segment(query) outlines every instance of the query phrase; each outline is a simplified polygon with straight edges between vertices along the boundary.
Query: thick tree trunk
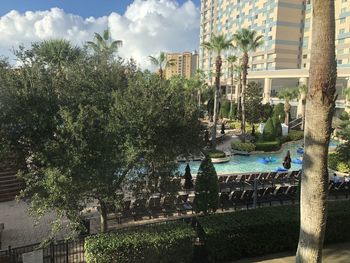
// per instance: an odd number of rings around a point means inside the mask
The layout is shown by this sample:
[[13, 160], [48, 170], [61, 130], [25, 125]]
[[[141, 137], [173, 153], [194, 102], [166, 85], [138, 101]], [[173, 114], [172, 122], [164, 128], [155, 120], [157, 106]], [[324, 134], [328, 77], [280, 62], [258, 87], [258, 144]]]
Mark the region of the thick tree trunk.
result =
[[106, 232], [108, 227], [107, 222], [107, 209], [106, 204], [102, 201], [100, 201], [100, 210], [101, 208], [100, 215], [101, 222], [100, 229], [102, 233], [105, 233]]
[[285, 99], [284, 112], [285, 110], [285, 121], [284, 121], [287, 126], [289, 125], [289, 117], [291, 106], [288, 99]]
[[249, 60], [247, 52], [244, 52], [242, 62], [243, 62], [242, 77], [242, 82], [243, 82], [241, 94], [242, 94], [241, 97], [242, 117], [242, 134], [243, 142], [245, 142], [246, 131], [246, 127], [245, 104], [245, 92], [247, 84], [247, 78], [248, 60]]
[[219, 54], [216, 58], [216, 71], [215, 86], [216, 86], [214, 98], [214, 115], [213, 119], [214, 119], [212, 131], [212, 149], [216, 149], [216, 131], [218, 112], [218, 107], [220, 88], [220, 77], [222, 61], [220, 56]]
[[334, 6], [334, 0], [313, 0], [313, 25], [310, 70], [310, 87], [307, 95], [305, 131], [305, 151], [303, 161], [303, 170], [301, 183], [300, 210], [301, 222], [298, 249], [296, 255], [296, 263], [318, 263], [322, 261], [322, 251], [326, 222], [327, 213], [328, 179], [327, 160], [333, 111], [335, 106], [334, 100], [336, 76], [335, 49], [335, 29]]

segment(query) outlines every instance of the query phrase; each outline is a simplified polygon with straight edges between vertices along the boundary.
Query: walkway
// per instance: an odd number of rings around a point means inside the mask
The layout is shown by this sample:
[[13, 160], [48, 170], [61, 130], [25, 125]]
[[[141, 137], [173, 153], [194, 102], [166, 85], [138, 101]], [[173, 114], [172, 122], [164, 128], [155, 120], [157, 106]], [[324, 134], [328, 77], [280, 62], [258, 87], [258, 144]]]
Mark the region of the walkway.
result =
[[[323, 251], [323, 263], [350, 263], [350, 243], [342, 243], [340, 244], [333, 244], [326, 247]], [[233, 262], [237, 263], [295, 263], [295, 256], [294, 258], [295, 251], [290, 252], [273, 254], [267, 256], [255, 258], [247, 259], [236, 261]]]

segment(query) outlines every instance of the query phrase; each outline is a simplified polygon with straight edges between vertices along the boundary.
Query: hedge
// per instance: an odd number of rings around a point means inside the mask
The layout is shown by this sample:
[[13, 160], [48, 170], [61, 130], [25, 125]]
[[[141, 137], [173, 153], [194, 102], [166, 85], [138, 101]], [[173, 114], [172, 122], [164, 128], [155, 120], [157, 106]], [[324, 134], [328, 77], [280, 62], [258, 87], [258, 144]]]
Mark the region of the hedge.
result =
[[278, 141], [266, 141], [261, 142], [261, 141], [255, 143], [256, 150], [259, 151], [264, 151], [266, 152], [279, 150], [280, 148], [280, 141], [276, 140]]
[[217, 150], [211, 150], [207, 152], [209, 153], [208, 154], [210, 158], [225, 158], [226, 156], [226, 155], [223, 151]]
[[[204, 235], [209, 261], [212, 262], [233, 261], [241, 258], [267, 254], [291, 250], [296, 250], [299, 234], [299, 206], [295, 205], [272, 207], [223, 214], [219, 214], [197, 218], [204, 231]], [[350, 241], [350, 201], [342, 201], [329, 203], [328, 217], [325, 240], [325, 243], [344, 242]]]
[[294, 130], [290, 130], [287, 136], [285, 137], [287, 137], [287, 141], [295, 141], [300, 140], [304, 138], [304, 132], [302, 131]]
[[251, 152], [255, 150], [255, 146], [254, 144], [249, 142], [244, 143], [242, 142], [234, 141], [230, 143], [232, 144], [231, 145], [232, 149], [239, 151], [242, 151]]
[[143, 228], [139, 228], [136, 230], [120, 231], [117, 233], [107, 233], [88, 237], [85, 241], [85, 250], [87, 263], [108, 263], [112, 262], [125, 263], [149, 263], [158, 262], [167, 263], [180, 262], [182, 263], [191, 262], [193, 253], [193, 243], [194, 231], [190, 225], [182, 222], [177, 221], [168, 223], [154, 225]]

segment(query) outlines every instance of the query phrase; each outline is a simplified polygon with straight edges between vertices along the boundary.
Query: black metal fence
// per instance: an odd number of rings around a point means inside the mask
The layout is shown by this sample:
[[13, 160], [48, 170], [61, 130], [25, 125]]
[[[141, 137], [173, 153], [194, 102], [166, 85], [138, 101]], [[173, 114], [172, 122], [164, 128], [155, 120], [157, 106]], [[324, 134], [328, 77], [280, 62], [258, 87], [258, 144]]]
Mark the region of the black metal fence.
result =
[[42, 250], [43, 260], [44, 263], [85, 263], [84, 248], [84, 238], [81, 238], [77, 240], [58, 241], [50, 244], [44, 247], [39, 247], [39, 244], [30, 245], [21, 247], [13, 248], [13, 250], [10, 246], [7, 250], [0, 251], [0, 263], [23, 263], [23, 254], [34, 251], [38, 250]]

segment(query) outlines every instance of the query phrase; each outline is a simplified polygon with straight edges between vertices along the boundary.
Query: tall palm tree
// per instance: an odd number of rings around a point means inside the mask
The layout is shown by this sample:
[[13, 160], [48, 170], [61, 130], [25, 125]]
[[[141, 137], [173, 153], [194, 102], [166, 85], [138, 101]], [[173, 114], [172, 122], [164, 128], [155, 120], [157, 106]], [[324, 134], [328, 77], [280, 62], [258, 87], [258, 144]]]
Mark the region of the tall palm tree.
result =
[[301, 109], [301, 117], [302, 119], [301, 130], [304, 130], [305, 122], [305, 109], [306, 103], [307, 87], [306, 85], [302, 85], [298, 87], [298, 91], [300, 99]]
[[289, 117], [291, 108], [290, 101], [298, 97], [298, 91], [297, 89], [289, 88], [290, 89], [285, 89], [279, 92], [279, 98], [284, 100], [284, 107], [285, 117], [285, 121], [284, 121], [287, 126], [289, 125]]
[[90, 41], [87, 42], [87, 45], [91, 48], [92, 48], [94, 52], [103, 58], [107, 60], [116, 52], [118, 52], [119, 48], [122, 47], [123, 43], [122, 40], [118, 40], [112, 41], [109, 29], [106, 29], [101, 36], [99, 33], [94, 33], [94, 42]]
[[229, 113], [230, 119], [232, 118], [233, 104], [233, 87], [234, 79], [235, 67], [234, 67], [237, 60], [237, 57], [235, 55], [231, 55], [229, 56], [228, 56], [227, 60], [229, 64], [229, 68], [231, 76], [231, 94], [230, 111], [230, 115]]
[[150, 62], [155, 66], [159, 68], [159, 74], [161, 79], [165, 78], [164, 77], [164, 70], [169, 67], [175, 64], [175, 60], [173, 59], [168, 60], [166, 55], [164, 52], [160, 52], [159, 56], [157, 57], [149, 56]]
[[300, 230], [298, 247], [296, 255], [296, 263], [318, 263], [322, 261], [322, 252], [327, 216], [327, 205], [329, 180], [327, 167], [328, 149], [330, 139], [333, 113], [335, 106], [335, 99], [337, 71], [335, 52], [335, 0], [313, 0], [312, 25], [312, 41], [310, 50], [311, 54], [310, 60], [309, 81], [309, 89], [307, 94], [306, 101], [304, 152], [301, 181], [300, 210]]
[[242, 105], [242, 130], [243, 142], [245, 142], [245, 101], [244, 92], [246, 88], [247, 84], [247, 74], [249, 58], [248, 53], [254, 51], [264, 43], [263, 39], [263, 35], [257, 35], [257, 31], [244, 28], [240, 30], [234, 35], [234, 39], [236, 47], [242, 52], [242, 88], [241, 92], [242, 96], [241, 107]]
[[200, 69], [198, 69], [194, 77], [196, 81], [197, 90], [198, 100], [198, 107], [202, 106], [201, 105], [201, 100], [202, 92], [206, 87], [207, 89], [207, 84], [205, 80], [206, 76], [204, 70]]
[[[237, 117], [239, 117], [242, 121], [241, 112], [241, 99], [242, 81], [242, 66], [240, 65], [235, 65], [234, 69], [236, 76], [236, 82], [238, 82], [238, 84], [237, 89], [238, 87], [237, 94]], [[241, 126], [243, 126], [242, 123]]]
[[216, 71], [215, 84], [216, 88], [214, 98], [214, 118], [213, 116], [214, 122], [212, 132], [212, 148], [216, 150], [216, 134], [218, 110], [218, 104], [220, 89], [220, 79], [222, 62], [221, 55], [222, 52], [231, 48], [233, 48], [232, 41], [232, 39], [228, 39], [226, 35], [222, 34], [217, 36], [213, 34], [211, 38], [210, 42], [204, 42], [201, 44], [204, 49], [215, 52], [217, 54], [215, 63]]

